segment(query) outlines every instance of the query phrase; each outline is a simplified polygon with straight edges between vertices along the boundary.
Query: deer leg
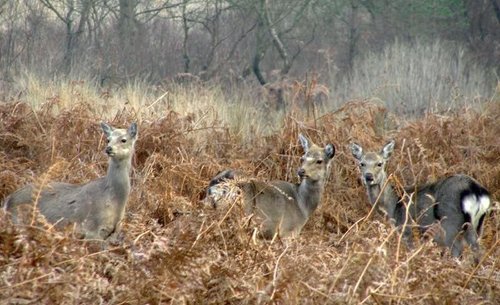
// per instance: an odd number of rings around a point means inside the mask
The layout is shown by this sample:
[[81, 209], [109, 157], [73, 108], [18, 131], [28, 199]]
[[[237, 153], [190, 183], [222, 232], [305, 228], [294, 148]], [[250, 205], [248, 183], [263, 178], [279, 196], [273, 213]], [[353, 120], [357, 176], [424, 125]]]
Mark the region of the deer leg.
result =
[[93, 231], [87, 231], [83, 233], [82, 234], [84, 239], [89, 240], [95, 240], [100, 239], [99, 234], [98, 236], [97, 232]]
[[467, 227], [465, 229], [464, 236], [466, 241], [470, 246], [473, 252], [474, 260], [475, 264], [479, 263], [480, 258], [482, 254], [478, 241], [478, 235], [476, 231], [473, 226], [469, 223], [467, 223], [463, 226]]
[[115, 232], [115, 227], [113, 226], [101, 226], [98, 231], [98, 235], [102, 240], [106, 240], [109, 237]]
[[408, 249], [412, 249], [414, 248], [413, 241], [413, 234], [412, 230], [410, 226], [404, 226], [402, 230], [403, 238], [403, 239], [405, 242]]
[[18, 216], [18, 212], [17, 207], [15, 207], [13, 208], [12, 209], [8, 211], [11, 215], [10, 214], [11, 218], [13, 224], [19, 224]]
[[469, 223], [467, 223], [463, 226], [467, 227], [465, 229], [464, 237], [467, 242], [471, 247], [474, 252], [479, 251], [478, 236], [472, 225]]
[[463, 237], [459, 234], [462, 229], [461, 224], [453, 222], [446, 219], [442, 221], [441, 225], [444, 231], [444, 243], [446, 247], [450, 248], [453, 257], [460, 257], [462, 253], [463, 249]]
[[266, 220], [260, 225], [259, 232], [261, 237], [267, 240], [273, 239], [275, 234], [278, 229], [278, 225], [277, 227], [272, 221], [268, 220]]

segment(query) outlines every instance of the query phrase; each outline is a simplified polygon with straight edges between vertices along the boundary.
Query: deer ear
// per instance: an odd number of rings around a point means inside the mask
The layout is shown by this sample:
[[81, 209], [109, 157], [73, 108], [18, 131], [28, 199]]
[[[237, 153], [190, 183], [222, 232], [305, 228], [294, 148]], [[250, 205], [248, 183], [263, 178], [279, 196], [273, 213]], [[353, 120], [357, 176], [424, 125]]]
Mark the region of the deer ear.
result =
[[136, 122], [132, 123], [130, 127], [129, 127], [127, 131], [131, 138], [136, 138], [138, 132], [137, 128], [137, 124], [135, 123]]
[[332, 159], [334, 157], [335, 153], [335, 146], [332, 144], [327, 144], [325, 147], [324, 152], [325, 150], [325, 155], [330, 159]]
[[350, 146], [351, 152], [354, 157], [358, 160], [361, 160], [363, 153], [363, 148], [359, 145], [356, 143], [352, 143]]
[[103, 122], [101, 122], [101, 127], [104, 133], [107, 137], [110, 137], [112, 132], [113, 132], [113, 127], [112, 127], [109, 125]]
[[306, 153], [308, 151], [310, 147], [310, 143], [308, 139], [301, 134], [299, 134], [299, 139], [300, 143]]
[[394, 150], [395, 142], [396, 141], [392, 140], [386, 144], [382, 149], [381, 154], [383, 158], [387, 160], [392, 154], [393, 150]]

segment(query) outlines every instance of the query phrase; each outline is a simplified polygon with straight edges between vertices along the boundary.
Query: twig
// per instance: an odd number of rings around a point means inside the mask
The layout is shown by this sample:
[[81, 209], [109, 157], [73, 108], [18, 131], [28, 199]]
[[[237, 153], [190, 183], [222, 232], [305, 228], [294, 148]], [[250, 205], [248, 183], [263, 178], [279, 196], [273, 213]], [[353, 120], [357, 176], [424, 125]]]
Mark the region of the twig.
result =
[[312, 287], [308, 284], [305, 282], [301, 281], [300, 283], [306, 286], [306, 287], [314, 292], [315, 292], [323, 296], [333, 302], [334, 302], [334, 299], [330, 297], [330, 296], [323, 292], [322, 292], [316, 288]]
[[482, 264], [486, 259], [486, 258], [490, 256], [491, 252], [494, 252], [492, 251], [497, 249], [496, 248], [497, 244], [498, 246], [499, 240], [496, 240], [495, 244], [491, 247], [490, 248], [486, 254], [482, 257], [480, 261], [475, 267], [472, 271], [471, 273], [462, 287], [464, 289], [465, 289], [476, 272]]
[[167, 91], [163, 94], [152, 103], [148, 106], [147, 105], [146, 110], [148, 110], [157, 103], [165, 97], [169, 92], [170, 91]]
[[337, 242], [337, 243], [341, 243], [352, 229], [352, 228], [356, 226], [360, 223], [368, 219], [373, 213], [373, 212], [378, 205], [378, 203], [380, 199], [392, 176], [392, 173], [385, 182], [381, 190], [381, 191], [377, 197], [375, 203], [373, 204], [371, 209], [367, 215], [361, 218], [352, 225], [349, 228], [342, 236]]
[[271, 295], [270, 300], [273, 300], [276, 290], [278, 275], [278, 271], [279, 263], [282, 258], [288, 249], [289, 247], [287, 244], [286, 247], [282, 253], [281, 253], [276, 262], [275, 268], [273, 274], [273, 281], [272, 283], [273, 287], [273, 291]]
[[0, 287], [0, 291], [1, 290], [9, 289], [21, 286], [25, 284], [30, 283], [49, 276], [51, 275], [51, 273], [47, 273], [49, 274], [46, 274], [39, 276], [38, 277], [23, 281], [24, 282], [17, 283], [10, 286], [4, 286]]

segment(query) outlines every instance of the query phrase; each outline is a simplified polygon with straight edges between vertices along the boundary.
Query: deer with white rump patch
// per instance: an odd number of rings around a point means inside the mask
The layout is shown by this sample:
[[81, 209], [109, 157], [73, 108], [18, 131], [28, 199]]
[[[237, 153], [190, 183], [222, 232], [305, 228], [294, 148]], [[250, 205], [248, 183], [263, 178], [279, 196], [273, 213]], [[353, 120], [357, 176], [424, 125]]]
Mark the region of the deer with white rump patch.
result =
[[[387, 216], [398, 227], [415, 222], [423, 233], [433, 225], [440, 225], [441, 233], [434, 235], [434, 239], [438, 244], [450, 248], [452, 256], [459, 257], [463, 250], [463, 238], [472, 248], [476, 261], [480, 255], [478, 239], [481, 233], [484, 218], [491, 204], [491, 200], [488, 191], [474, 179], [465, 175], [453, 175], [425, 185], [405, 188], [406, 193], [411, 195], [410, 200], [403, 200], [397, 195], [388, 179], [385, 169], [386, 162], [393, 152], [395, 144], [394, 139], [383, 147], [380, 152], [364, 152], [360, 145], [353, 143], [350, 147], [352, 154], [358, 161], [361, 174], [361, 179], [366, 188], [369, 200], [372, 205], [377, 204]], [[412, 231], [407, 225], [403, 230], [403, 236], [410, 248], [412, 245]]]
[[[305, 153], [301, 158], [301, 165], [297, 172], [302, 182], [295, 184], [279, 180], [268, 182], [259, 181], [248, 179], [235, 183], [241, 191], [244, 203], [244, 207], [246, 215], [255, 215], [259, 222], [261, 236], [267, 239], [271, 239], [278, 235], [282, 237], [298, 235], [310, 216], [316, 209], [320, 202], [329, 170], [331, 161], [335, 153], [335, 149], [332, 144], [328, 144], [324, 147], [320, 147], [313, 143], [300, 134], [299, 139]], [[207, 190], [207, 195], [212, 202], [213, 207], [217, 207], [218, 202], [223, 198], [231, 195], [227, 193], [227, 185], [221, 182], [227, 179], [234, 179], [235, 171], [227, 170], [213, 178]]]
[[87, 239], [106, 239], [118, 230], [119, 224], [123, 218], [131, 186], [129, 177], [131, 168], [131, 161], [138, 132], [136, 122], [127, 129], [116, 129], [105, 123], [100, 123], [107, 140], [106, 153], [109, 157], [107, 175], [82, 185], [57, 182], [50, 183], [38, 191], [34, 185], [27, 185], [8, 196], [4, 203], [5, 210], [11, 213], [14, 221], [17, 222], [17, 209], [20, 204], [34, 204], [50, 223], [61, 225], [76, 224], [77, 232]]

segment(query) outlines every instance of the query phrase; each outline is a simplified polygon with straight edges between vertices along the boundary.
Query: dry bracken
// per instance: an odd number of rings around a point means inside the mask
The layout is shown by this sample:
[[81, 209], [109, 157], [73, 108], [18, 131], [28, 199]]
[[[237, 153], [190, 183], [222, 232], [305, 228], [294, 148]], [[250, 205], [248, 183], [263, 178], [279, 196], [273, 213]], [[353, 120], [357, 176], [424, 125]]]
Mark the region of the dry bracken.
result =
[[[181, 114], [165, 109], [137, 122], [142, 136], [135, 146], [132, 188], [122, 227], [124, 242], [103, 249], [86, 240], [74, 239], [70, 232], [54, 230], [45, 226], [13, 225], [5, 214], [0, 216], [0, 304], [92, 304], [96, 303], [115, 304], [360, 304], [498, 304], [500, 300], [499, 234], [498, 201], [500, 194], [500, 145], [498, 141], [500, 108], [498, 100], [480, 111], [468, 109], [442, 115], [429, 114], [414, 121], [401, 119], [398, 131], [391, 128], [379, 133], [378, 119], [382, 106], [365, 101], [351, 101], [337, 111], [327, 113], [313, 121], [300, 121], [297, 115], [284, 117], [281, 128], [265, 135], [257, 133], [254, 138], [244, 138], [221, 127], [220, 121], [200, 126], [204, 112]], [[418, 240], [410, 252], [402, 245], [400, 233], [376, 213], [371, 213], [355, 163], [347, 145], [356, 139], [369, 150], [376, 149], [387, 138], [394, 138], [400, 147], [387, 168], [403, 185], [419, 183], [444, 175], [460, 172], [473, 176], [492, 193], [492, 209], [485, 222], [481, 243], [484, 253], [478, 264], [441, 255], [441, 250], [423, 239]], [[19, 187], [47, 174], [49, 181], [83, 183], [104, 175], [108, 163], [102, 151], [105, 146], [103, 139], [96, 142], [101, 133], [95, 122], [103, 119], [84, 97], [79, 98], [86, 102], [56, 111], [57, 100], [37, 110], [25, 104], [0, 104], [0, 200]], [[323, 195], [322, 203], [309, 219], [298, 238], [292, 242], [254, 243], [242, 224], [241, 215], [234, 209], [222, 214], [202, 205], [206, 186], [215, 174], [225, 168], [237, 168], [259, 179], [291, 181], [299, 162], [300, 148], [295, 139], [302, 132], [316, 143], [337, 143], [337, 151]], [[115, 113], [110, 121], [112, 125], [127, 125], [136, 119], [137, 113], [127, 109]], [[51, 167], [60, 162], [65, 170], [50, 171]], [[470, 249], [466, 247], [463, 257], [468, 257]]]

